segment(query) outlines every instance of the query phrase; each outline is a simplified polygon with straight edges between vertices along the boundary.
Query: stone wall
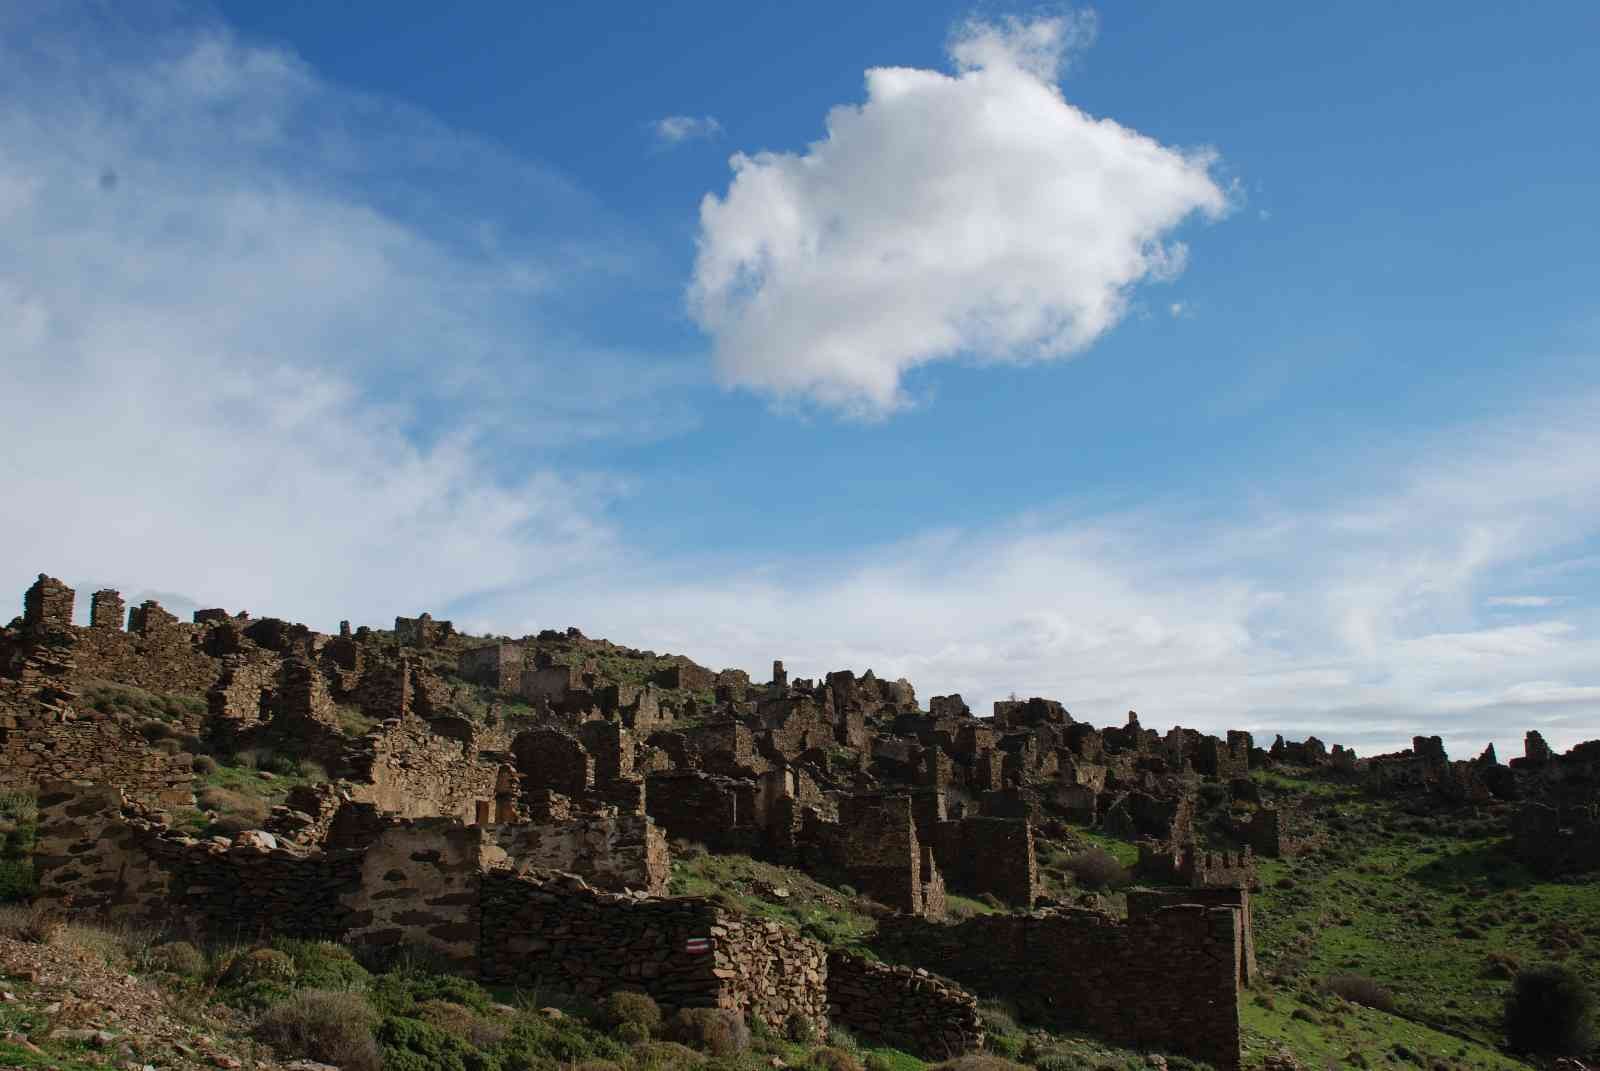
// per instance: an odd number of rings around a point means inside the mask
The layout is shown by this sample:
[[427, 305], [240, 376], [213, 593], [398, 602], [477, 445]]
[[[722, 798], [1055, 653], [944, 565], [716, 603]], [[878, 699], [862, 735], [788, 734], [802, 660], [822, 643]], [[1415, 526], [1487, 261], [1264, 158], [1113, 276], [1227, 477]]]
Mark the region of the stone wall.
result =
[[157, 693], [203, 697], [217, 680], [222, 664], [204, 649], [205, 630], [181, 623], [156, 623], [147, 616], [143, 631], [126, 631], [106, 626], [73, 629], [75, 669], [74, 680], [82, 684], [91, 681], [111, 681]]
[[1007, 903], [1028, 907], [1040, 898], [1042, 887], [1039, 876], [1032, 824], [1025, 821], [980, 817], [971, 817], [935, 823], [932, 844], [935, 859], [947, 886], [953, 891], [970, 895], [991, 893]]
[[486, 850], [483, 861], [490, 866], [505, 866], [519, 873], [535, 870], [557, 870], [575, 873], [597, 888], [612, 891], [641, 890], [652, 895], [664, 895], [670, 875], [670, 859], [665, 832], [644, 816], [578, 815], [563, 823], [490, 825], [482, 828]]
[[358, 882], [360, 852], [295, 853], [262, 833], [200, 840], [167, 829], [113, 787], [51, 782], [42, 787], [36, 868], [39, 879], [38, 901], [75, 914], [87, 914], [101, 920], [174, 924], [198, 935], [247, 940], [274, 934], [335, 940], [348, 928], [349, 916], [340, 901]]
[[0, 789], [29, 790], [49, 780], [84, 779], [121, 785], [135, 798], [152, 805], [192, 805], [192, 755], [183, 752], [171, 753], [153, 748], [130, 721], [92, 711], [51, 707], [31, 703], [8, 712], [0, 709]]
[[948, 1059], [983, 1047], [984, 1031], [974, 995], [922, 968], [876, 963], [837, 949], [829, 952], [827, 964], [828, 1013], [831, 1024], [848, 1029], [857, 1039], [870, 1045], [890, 1046], [929, 1060]]
[[[489, 872], [482, 881], [481, 975], [488, 982], [574, 991], [594, 998], [623, 988], [648, 992], [669, 1011], [684, 1007], [725, 1007], [759, 1018], [779, 1032], [795, 1017], [807, 1020], [821, 1033], [826, 1012], [826, 955], [821, 945], [771, 922], [735, 917], [704, 898], [646, 899], [598, 892], [571, 875]], [[707, 939], [709, 950], [694, 953], [690, 940]]]
[[458, 659], [458, 673], [463, 679], [492, 688], [501, 692], [512, 693], [518, 690], [524, 669], [525, 651], [522, 645], [511, 643], [495, 643], [462, 651]]
[[342, 898], [350, 914], [350, 926], [343, 939], [351, 944], [382, 948], [413, 947], [427, 951], [463, 973], [477, 974], [479, 938], [479, 900], [485, 854], [481, 830], [443, 818], [412, 820], [387, 826], [364, 852], [359, 884]]
[[376, 804], [383, 811], [409, 818], [444, 816], [474, 822], [477, 802], [496, 800], [499, 795], [502, 768], [509, 768], [509, 756], [484, 746], [504, 743], [498, 738], [487, 738], [479, 727], [455, 717], [428, 722], [414, 715], [388, 721], [345, 749], [352, 799]]
[[1060, 1028], [1089, 1031], [1128, 1047], [1173, 1051], [1209, 1062], [1222, 1071], [1237, 1071], [1240, 1065], [1239, 988], [1243, 950], [1241, 911], [1238, 907], [1186, 904], [1159, 909], [1123, 923], [1093, 912], [1060, 910], [1024, 915], [982, 915], [955, 925], [943, 925], [901, 915], [881, 920], [875, 948], [887, 958], [907, 964], [936, 964], [941, 972], [981, 994], [1013, 999], [1025, 1016]]
[[1241, 852], [1204, 851], [1193, 845], [1173, 845], [1146, 840], [1139, 843], [1139, 857], [1134, 873], [1141, 879], [1155, 882], [1186, 885], [1195, 888], [1259, 888], [1259, 879], [1253, 854], [1248, 848]]
[[1537, 802], [1521, 804], [1510, 825], [1512, 849], [1517, 858], [1537, 872], [1547, 875], [1600, 869], [1600, 805], [1561, 808]]

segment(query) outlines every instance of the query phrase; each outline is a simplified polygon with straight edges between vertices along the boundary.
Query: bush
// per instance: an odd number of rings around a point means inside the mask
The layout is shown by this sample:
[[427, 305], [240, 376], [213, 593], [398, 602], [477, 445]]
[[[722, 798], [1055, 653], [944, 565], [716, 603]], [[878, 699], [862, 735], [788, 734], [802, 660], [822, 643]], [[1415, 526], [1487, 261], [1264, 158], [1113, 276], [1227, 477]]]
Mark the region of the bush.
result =
[[1581, 1055], [1586, 1052], [1592, 1036], [1592, 996], [1579, 976], [1569, 968], [1557, 964], [1521, 970], [1516, 976], [1505, 1008], [1505, 1029], [1511, 1049], [1522, 1052], [1535, 1052], [1559, 1055]]
[[382, 1071], [487, 1071], [482, 1056], [475, 1047], [443, 1030], [418, 1019], [400, 1016], [391, 1016], [382, 1020], [375, 1037], [382, 1048]]
[[184, 977], [198, 977], [204, 975], [208, 967], [206, 956], [191, 943], [184, 941], [175, 941], [158, 945], [151, 949], [147, 957], [148, 965], [155, 970]]
[[889, 1058], [876, 1052], [866, 1054], [863, 1063], [865, 1071], [895, 1071], [895, 1066]]
[[369, 998], [374, 1007], [384, 1016], [415, 1017], [414, 1010], [418, 1005], [435, 1000], [458, 1004], [480, 1013], [488, 1011], [493, 1001], [482, 988], [470, 980], [451, 975], [416, 970], [402, 967], [381, 975], [374, 980], [370, 989]]
[[271, 948], [257, 948], [234, 957], [229, 963], [223, 974], [223, 984], [228, 985], [243, 985], [254, 982], [290, 982], [296, 977], [297, 971], [293, 960], [287, 953]]
[[1386, 1012], [1393, 1012], [1396, 1005], [1393, 993], [1369, 977], [1357, 974], [1334, 974], [1325, 979], [1323, 986], [1325, 991], [1337, 995], [1350, 1002]]
[[32, 898], [37, 890], [36, 876], [31, 859], [0, 858], [0, 903], [13, 903], [24, 902]]
[[853, 1053], [859, 1053], [860, 1046], [853, 1034], [843, 1027], [830, 1025], [827, 1034], [827, 1042], [830, 1046], [843, 1049]]
[[669, 1032], [671, 1039], [693, 1048], [697, 1048], [714, 1056], [733, 1056], [748, 1049], [750, 1042], [749, 1029], [742, 1016], [732, 1010], [711, 1008], [686, 1008], [680, 1010], [671, 1020]]
[[650, 1040], [651, 1034], [650, 1030], [637, 1022], [622, 1022], [615, 1029], [614, 1033], [618, 1041], [631, 1046], [644, 1044]]
[[66, 926], [65, 919], [44, 907], [36, 906], [31, 908], [11, 909], [0, 924], [0, 933], [19, 941], [41, 944], [54, 944], [61, 936]]
[[295, 994], [287, 1000], [268, 1009], [262, 1016], [255, 1029], [255, 1036], [287, 1057], [302, 1058], [336, 1066], [345, 1071], [382, 1071], [382, 1058], [372, 1031], [378, 1017], [361, 997], [350, 993], [307, 990]]
[[369, 985], [370, 973], [357, 962], [352, 954], [345, 946], [329, 941], [311, 941], [279, 938], [271, 947], [290, 956], [296, 970], [296, 984], [301, 988], [328, 990], [363, 990]]
[[998, 1056], [1014, 1060], [1020, 1060], [1027, 1045], [1025, 1038], [1016, 1034], [1000, 1034], [988, 1038], [989, 1049]]
[[646, 993], [630, 991], [618, 991], [610, 994], [603, 1005], [603, 1014], [606, 1025], [614, 1029], [627, 1024], [633, 1024], [644, 1029], [646, 1038], [661, 1029], [662, 1014], [658, 1004]]
[[863, 1064], [854, 1054], [840, 1047], [829, 1046], [812, 1051], [807, 1064], [818, 1071], [865, 1071]]
[[803, 1045], [812, 1045], [818, 1040], [816, 1027], [811, 1018], [801, 1015], [791, 1015], [785, 1024], [785, 1034], [790, 1041]]
[[1021, 1032], [1016, 1020], [1016, 1009], [1009, 1004], [995, 999], [986, 999], [980, 1002], [978, 1009], [980, 1019], [987, 1033], [992, 1036], [1014, 1035]]
[[205, 776], [216, 773], [220, 768], [220, 764], [212, 756], [201, 754], [195, 756], [191, 764], [191, 769], [196, 775]]
[[663, 1041], [654, 1041], [639, 1047], [633, 1054], [632, 1065], [639, 1071], [695, 1071], [706, 1066], [706, 1061], [703, 1055], [681, 1044]]
[[1087, 850], [1070, 855], [1062, 863], [1063, 868], [1073, 875], [1079, 884], [1092, 888], [1107, 888], [1124, 886], [1131, 880], [1129, 873], [1109, 852], [1099, 847], [1092, 847]]
[[[608, 1060], [620, 1062], [629, 1059], [629, 1049], [618, 1041], [593, 1031], [568, 1018], [556, 1020], [530, 1016], [519, 1021], [502, 1044], [495, 1049], [494, 1056], [506, 1071], [518, 1071], [522, 1069], [547, 1068], [553, 1063], [571, 1064], [587, 1060]], [[651, 1043], [634, 1050], [635, 1054], [656, 1048], [656, 1043]]]

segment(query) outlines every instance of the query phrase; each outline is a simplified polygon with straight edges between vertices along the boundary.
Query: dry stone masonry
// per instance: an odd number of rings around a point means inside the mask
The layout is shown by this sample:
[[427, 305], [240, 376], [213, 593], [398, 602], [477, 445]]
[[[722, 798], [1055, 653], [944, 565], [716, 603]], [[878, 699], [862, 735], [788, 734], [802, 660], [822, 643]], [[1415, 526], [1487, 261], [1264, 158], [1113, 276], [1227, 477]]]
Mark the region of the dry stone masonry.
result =
[[[1451, 761], [1438, 737], [1417, 737], [1407, 752], [1367, 758], [1312, 738], [1257, 747], [1251, 734], [1146, 729], [1133, 711], [1118, 725], [1095, 728], [1047, 697], [1007, 699], [979, 718], [960, 695], [933, 696], [924, 711], [910, 682], [846, 670], [802, 680], [775, 660], [769, 681], [560, 629], [515, 637], [467, 637], [425, 613], [383, 630], [343, 622], [333, 636], [292, 621], [207, 608], [183, 623], [151, 600], [129, 609], [114, 589], [93, 592], [86, 628], [74, 624], [74, 589], [41, 574], [0, 636], [0, 788], [40, 794], [39, 895], [46, 904], [115, 920], [157, 919], [221, 937], [302, 935], [385, 949], [420, 948], [482, 979], [602, 995], [619, 987], [646, 990], [668, 1007], [728, 1007], [781, 1029], [834, 1022], [865, 1038], [936, 1060], [983, 1045], [974, 992], [1016, 999], [1037, 1020], [1238, 1067], [1238, 991], [1255, 977], [1249, 896], [1257, 858], [1294, 855], [1319, 845], [1316, 822], [1263, 790], [1251, 771], [1278, 765], [1447, 807], [1510, 802], [1512, 849], [1541, 873], [1571, 873], [1600, 868], [1600, 740], [1557, 755], [1535, 731], [1520, 758]], [[671, 841], [796, 866], [881, 904], [875, 963], [707, 899], [667, 897]], [[1071, 825], [1139, 841], [1139, 876], [1158, 888], [1129, 892], [1126, 920], [1049, 901], [1037, 843], [1069, 838]], [[257, 829], [215, 836], [191, 835], [203, 756], [280, 756], [304, 772]], [[945, 923], [950, 894], [992, 898], [1011, 912]]]

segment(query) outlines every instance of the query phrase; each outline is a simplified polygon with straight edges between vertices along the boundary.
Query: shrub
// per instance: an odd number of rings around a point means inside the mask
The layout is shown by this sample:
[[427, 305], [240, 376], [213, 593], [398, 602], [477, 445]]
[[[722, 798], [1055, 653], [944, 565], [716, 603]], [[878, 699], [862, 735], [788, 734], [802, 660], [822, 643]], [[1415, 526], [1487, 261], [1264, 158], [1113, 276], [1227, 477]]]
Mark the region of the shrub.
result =
[[1510, 1047], [1517, 1051], [1580, 1056], [1586, 1051], [1592, 1036], [1592, 996], [1579, 976], [1569, 968], [1557, 964], [1525, 969], [1517, 973], [1505, 1008], [1505, 1028]]
[[863, 1063], [865, 1071], [896, 1071], [894, 1064], [887, 1056], [874, 1052], [866, 1054]]
[[290, 982], [296, 977], [297, 971], [293, 960], [287, 953], [271, 948], [256, 948], [235, 957], [229, 963], [223, 975], [223, 984], [228, 985], [244, 985], [254, 982]]
[[0, 903], [17, 903], [29, 900], [37, 890], [36, 876], [31, 859], [0, 858]]
[[471, 1045], [439, 1028], [414, 1018], [391, 1016], [382, 1020], [376, 1033], [376, 1040], [382, 1048], [382, 1071], [483, 1071], [482, 1055]]
[[626, 1021], [619, 1024], [614, 1031], [617, 1040], [631, 1046], [642, 1044], [649, 1041], [651, 1036], [651, 1031], [639, 1023]]
[[639, 1071], [695, 1071], [706, 1066], [706, 1060], [703, 1055], [679, 1043], [660, 1041], [654, 1041], [635, 1049], [631, 1063]]
[[1331, 975], [1324, 981], [1323, 990], [1341, 997], [1347, 1001], [1386, 1012], [1394, 1012], [1396, 1000], [1390, 991], [1372, 979], [1363, 975], [1346, 973]]
[[268, 1009], [257, 1023], [255, 1036], [285, 1056], [308, 1059], [336, 1066], [346, 1071], [382, 1071], [381, 1055], [373, 1034], [377, 1016], [358, 994], [307, 989]]
[[996, 1055], [1010, 1060], [1021, 1061], [1028, 1043], [1023, 1036], [1014, 1034], [1002, 1034], [988, 1038], [988, 1047]]
[[[494, 1055], [506, 1071], [517, 1071], [524, 1068], [547, 1068], [553, 1063], [569, 1064], [592, 1059], [623, 1061], [628, 1059], [630, 1050], [618, 1041], [588, 1029], [571, 1019], [549, 1019], [542, 1017], [526, 1017], [517, 1022], [503, 1043], [495, 1049]], [[635, 1054], [655, 1048], [654, 1042], [634, 1050]]]
[[749, 1029], [742, 1016], [732, 1010], [711, 1008], [686, 1008], [680, 1010], [671, 1020], [669, 1033], [671, 1038], [693, 1048], [698, 1048], [714, 1056], [733, 1056], [749, 1048], [750, 1038]]
[[817, 1030], [813, 1021], [808, 1017], [801, 1015], [791, 1015], [785, 1025], [785, 1033], [790, 1041], [803, 1045], [813, 1045], [817, 1040]]
[[830, 1026], [827, 1033], [827, 1041], [830, 1046], [857, 1053], [861, 1050], [855, 1037], [845, 1027]]
[[51, 944], [57, 941], [65, 928], [65, 919], [45, 908], [37, 906], [31, 908], [13, 909], [8, 912], [0, 926], [0, 932], [16, 940], [40, 944]]
[[993, 999], [987, 999], [980, 1002], [978, 1012], [987, 1033], [993, 1036], [1010, 1035], [1019, 1033], [1020, 1029], [1016, 1021], [1016, 1010], [1005, 1002]]
[[204, 776], [214, 774], [220, 769], [220, 765], [215, 758], [209, 755], [200, 754], [195, 756], [191, 764], [192, 771], [197, 775]]
[[604, 1021], [609, 1027], [617, 1028], [630, 1023], [643, 1028], [647, 1037], [660, 1029], [662, 1022], [662, 1014], [658, 1004], [646, 993], [630, 991], [618, 991], [612, 993], [605, 1001], [603, 1009]]
[[414, 1010], [414, 1017], [459, 1039], [471, 1043], [478, 1017], [471, 1009], [453, 1002], [435, 999], [420, 1002]]
[[199, 977], [206, 972], [208, 965], [205, 955], [191, 943], [184, 941], [175, 941], [158, 945], [151, 949], [147, 957], [148, 964], [155, 970], [184, 977]]
[[1108, 852], [1101, 847], [1092, 847], [1067, 857], [1063, 862], [1063, 868], [1072, 874], [1079, 884], [1092, 888], [1121, 887], [1130, 881], [1129, 871]]
[[482, 988], [470, 980], [446, 974], [435, 973], [402, 967], [381, 975], [372, 982], [369, 999], [381, 1015], [390, 1016], [414, 1017], [414, 1007], [433, 1000], [452, 1002], [478, 1012], [488, 1012], [493, 1001]]
[[273, 948], [288, 955], [295, 965], [297, 985], [303, 988], [327, 990], [360, 990], [366, 988], [370, 980], [370, 973], [357, 962], [352, 954], [345, 946], [329, 941], [311, 941], [280, 938], [272, 943]]
[[865, 1071], [863, 1063], [852, 1053], [843, 1048], [832, 1046], [827, 1046], [813, 1051], [810, 1055], [808, 1065], [821, 1071]]

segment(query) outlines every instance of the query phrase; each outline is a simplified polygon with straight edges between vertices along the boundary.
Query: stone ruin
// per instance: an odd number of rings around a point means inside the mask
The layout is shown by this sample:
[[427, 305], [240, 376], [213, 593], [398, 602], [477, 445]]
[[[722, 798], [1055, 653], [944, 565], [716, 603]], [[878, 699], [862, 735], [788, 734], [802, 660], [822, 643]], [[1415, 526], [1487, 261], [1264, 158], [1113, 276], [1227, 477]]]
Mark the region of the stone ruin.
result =
[[[293, 622], [211, 608], [182, 623], [152, 602], [128, 611], [116, 591], [95, 592], [87, 629], [72, 626], [72, 589], [43, 576], [24, 599], [24, 617], [0, 634], [0, 786], [47, 786], [40, 860], [41, 895], [67, 908], [129, 917], [181, 917], [219, 933], [290, 932], [377, 946], [418, 944], [482, 978], [515, 981], [533, 970], [587, 994], [639, 985], [670, 1006], [733, 1006], [773, 1022], [826, 1016], [862, 1035], [937, 1056], [982, 1040], [968, 985], [997, 992], [1065, 965], [1079, 982], [1038, 983], [1051, 1019], [1237, 1067], [1237, 988], [1251, 977], [1248, 895], [1255, 858], [1302, 847], [1296, 814], [1245, 798], [1251, 769], [1276, 762], [1343, 763], [1317, 741], [1258, 750], [1247, 732], [1148, 731], [1131, 712], [1124, 725], [1095, 729], [1049, 698], [1005, 700], [980, 719], [959, 695], [935, 696], [923, 712], [910, 682], [845, 671], [795, 680], [778, 661], [768, 682], [586, 637], [576, 629], [477, 641], [426, 615], [397, 619], [391, 634], [344, 624], [330, 637]], [[670, 840], [755, 856], [851, 884], [888, 910], [877, 944], [891, 963], [866, 963], [771, 924], [737, 919], [710, 902], [664, 897]], [[1143, 838], [1140, 870], [1169, 889], [1125, 921], [1045, 905], [1036, 845], [1040, 829], [1066, 820]], [[328, 782], [295, 787], [259, 829], [217, 839], [184, 835], [167, 816], [193, 802], [195, 749], [222, 753], [266, 749], [320, 763]], [[135, 722], [85, 707], [80, 691], [102, 681], [195, 700], [158, 749]], [[1242, 807], [1228, 852], [1200, 849], [1195, 792], [1202, 783], [1230, 785]], [[1187, 1008], [1171, 1030], [1145, 1025], [1147, 974], [1181, 972]], [[995, 897], [1018, 913], [953, 926], [942, 922], [948, 893]], [[685, 959], [683, 940], [709, 933], [717, 950], [705, 959]], [[990, 966], [980, 969], [956, 949], [989, 941]], [[491, 712], [463, 713], [464, 695]]]

